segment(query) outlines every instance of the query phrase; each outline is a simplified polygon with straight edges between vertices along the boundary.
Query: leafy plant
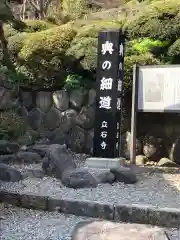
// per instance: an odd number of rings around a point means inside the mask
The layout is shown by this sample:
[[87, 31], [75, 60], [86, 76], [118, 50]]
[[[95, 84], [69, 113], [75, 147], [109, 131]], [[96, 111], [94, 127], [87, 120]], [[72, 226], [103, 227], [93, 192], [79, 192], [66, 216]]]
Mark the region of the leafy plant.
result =
[[71, 74], [69, 75], [68, 75], [65, 81], [65, 83], [64, 87], [66, 90], [77, 89], [82, 88], [86, 88], [86, 89], [90, 87], [92, 83], [90, 80], [82, 78], [84, 77], [76, 74]]

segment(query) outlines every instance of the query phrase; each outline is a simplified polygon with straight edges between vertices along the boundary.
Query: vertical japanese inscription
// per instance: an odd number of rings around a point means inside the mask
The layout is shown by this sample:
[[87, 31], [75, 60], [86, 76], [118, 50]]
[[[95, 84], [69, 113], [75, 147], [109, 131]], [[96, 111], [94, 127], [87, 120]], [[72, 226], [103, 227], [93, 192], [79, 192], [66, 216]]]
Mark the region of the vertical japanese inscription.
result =
[[113, 31], [104, 31], [99, 34], [98, 48], [97, 81], [97, 85], [96, 89], [97, 93], [96, 100], [96, 115], [94, 141], [94, 157], [106, 157], [112, 158], [118, 156], [119, 142], [119, 129], [117, 129], [117, 121], [121, 118], [117, 115], [121, 113], [121, 104], [122, 80], [123, 78], [119, 72], [123, 69], [123, 61], [120, 61], [122, 55], [123, 58], [124, 46], [124, 38], [118, 29]]

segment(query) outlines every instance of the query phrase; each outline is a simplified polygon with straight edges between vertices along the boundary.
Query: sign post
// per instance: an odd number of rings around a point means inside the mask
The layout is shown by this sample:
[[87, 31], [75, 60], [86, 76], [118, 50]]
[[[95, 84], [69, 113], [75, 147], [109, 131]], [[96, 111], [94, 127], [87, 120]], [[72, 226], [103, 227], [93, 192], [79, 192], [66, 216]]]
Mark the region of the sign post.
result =
[[94, 133], [94, 142], [93, 153], [94, 157], [107, 158], [115, 158], [119, 156], [120, 149], [120, 145], [121, 123], [123, 82], [123, 76], [124, 54], [124, 43], [125, 39], [124, 36], [120, 30], [113, 30], [111, 31], [104, 31], [100, 32], [98, 42], [98, 54], [97, 65], [96, 98], [96, 113]]

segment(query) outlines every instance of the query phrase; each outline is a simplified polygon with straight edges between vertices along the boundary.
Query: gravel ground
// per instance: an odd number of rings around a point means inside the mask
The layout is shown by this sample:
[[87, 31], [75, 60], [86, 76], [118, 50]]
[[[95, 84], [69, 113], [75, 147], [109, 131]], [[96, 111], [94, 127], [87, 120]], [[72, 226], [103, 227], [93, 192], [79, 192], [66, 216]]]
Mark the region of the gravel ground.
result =
[[[80, 221], [90, 220], [93, 218], [79, 217], [72, 215], [68, 215], [62, 214], [55, 212], [51, 213], [31, 210], [13, 207], [9, 205], [5, 204], [0, 204], [0, 215], [4, 218], [0, 222], [0, 239], [3, 240], [71, 240], [71, 233], [76, 224]], [[170, 239], [171, 240], [180, 240], [180, 232], [176, 229], [165, 229]]]
[[3, 220], [0, 220], [0, 239], [3, 240], [70, 240], [71, 232], [75, 226], [79, 221], [88, 220], [92, 218], [79, 217], [72, 215], [68, 215], [60, 214], [56, 212], [51, 213], [47, 212], [37, 211], [12, 207], [10, 205], [4, 206], [4, 204], [0, 204], [0, 215], [3, 216]]
[[56, 196], [62, 198], [70, 198], [82, 200], [92, 200], [102, 202], [106, 202], [128, 204], [139, 204], [160, 207], [180, 208], [180, 174], [154, 173], [142, 173], [138, 175], [139, 181], [133, 185], [126, 185], [122, 183], [116, 183], [112, 185], [108, 184], [100, 184], [97, 188], [91, 189], [92, 188], [79, 189], [75, 190], [64, 187], [59, 180], [50, 177], [38, 178], [27, 178], [17, 183], [0, 182], [0, 189], [4, 189], [10, 191], [15, 191], [23, 193], [27, 193], [28, 192], [43, 195]]

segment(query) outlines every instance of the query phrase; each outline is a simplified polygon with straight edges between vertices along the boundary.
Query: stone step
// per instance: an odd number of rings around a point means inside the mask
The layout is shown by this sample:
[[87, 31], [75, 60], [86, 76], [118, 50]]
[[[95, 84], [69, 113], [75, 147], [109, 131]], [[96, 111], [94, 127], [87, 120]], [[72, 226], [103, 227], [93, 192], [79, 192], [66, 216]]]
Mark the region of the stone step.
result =
[[120, 166], [123, 166], [125, 163], [125, 158], [97, 158], [91, 157], [93, 158], [87, 158], [85, 162], [85, 166], [91, 168], [100, 169], [98, 168], [102, 169], [106, 169], [117, 168]]

